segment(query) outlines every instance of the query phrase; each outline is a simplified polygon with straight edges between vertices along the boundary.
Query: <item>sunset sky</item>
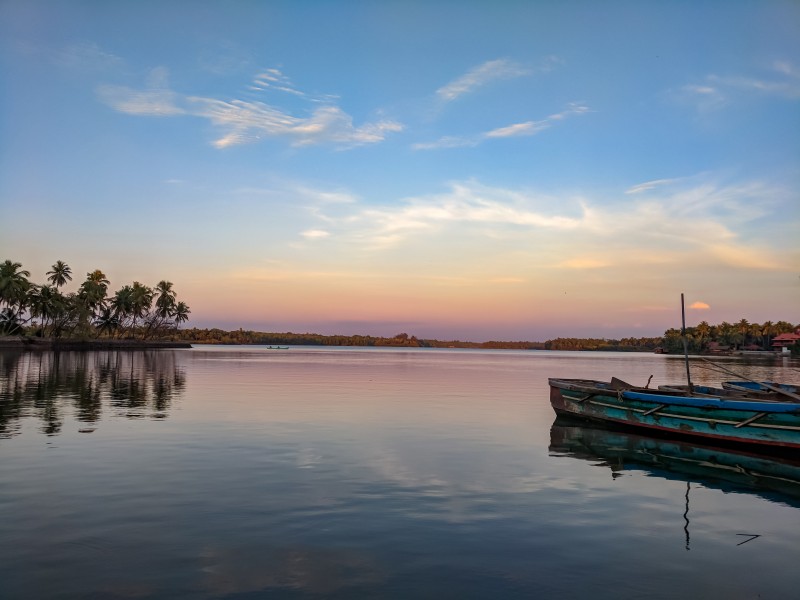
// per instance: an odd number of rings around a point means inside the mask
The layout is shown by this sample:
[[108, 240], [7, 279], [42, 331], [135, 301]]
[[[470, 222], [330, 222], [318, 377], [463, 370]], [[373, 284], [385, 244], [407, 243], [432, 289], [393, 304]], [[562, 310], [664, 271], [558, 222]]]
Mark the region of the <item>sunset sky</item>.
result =
[[20, 262], [40, 284], [53, 261], [65, 260], [76, 274], [73, 290], [88, 271], [102, 269], [114, 290], [135, 280], [152, 285], [167, 278], [193, 311], [188, 325], [333, 334], [413, 335], [443, 339], [541, 341], [560, 336], [653, 336], [680, 325], [680, 292], [687, 294], [687, 322], [800, 320], [800, 3], [793, 1], [604, 2], [352, 1], [75, 1], [0, 0], [0, 259]]

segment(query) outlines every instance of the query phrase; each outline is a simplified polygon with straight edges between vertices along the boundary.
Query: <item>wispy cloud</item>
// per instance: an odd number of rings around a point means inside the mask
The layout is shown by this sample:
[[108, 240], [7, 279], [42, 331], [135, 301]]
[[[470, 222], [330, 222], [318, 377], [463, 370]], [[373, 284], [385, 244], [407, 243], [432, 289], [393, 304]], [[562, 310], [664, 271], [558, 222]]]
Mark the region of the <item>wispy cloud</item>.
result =
[[253, 82], [248, 88], [254, 91], [262, 91], [268, 89], [273, 89], [279, 91], [285, 92], [302, 97], [306, 97], [306, 93], [296, 88], [289, 78], [287, 77], [278, 69], [270, 68], [256, 75]]
[[711, 308], [709, 304], [705, 302], [699, 301], [697, 301], [692, 303], [692, 304], [688, 306], [689, 309], [698, 310], [708, 310]]
[[526, 66], [508, 59], [498, 59], [485, 62], [471, 69], [466, 73], [438, 89], [435, 94], [442, 102], [451, 102], [492, 82], [548, 72], [554, 69], [562, 60], [555, 56], [548, 56], [537, 66]]
[[518, 64], [506, 59], [499, 59], [486, 62], [473, 68], [465, 74], [440, 88], [436, 92], [437, 97], [446, 102], [450, 102], [483, 86], [493, 81], [529, 75], [531, 71]]
[[[790, 192], [755, 181], [721, 186], [706, 176], [701, 180], [691, 177], [676, 180], [684, 183], [653, 187], [647, 196], [620, 194], [619, 202], [608, 202], [607, 198], [554, 197], [530, 191], [491, 187], [472, 181], [454, 183], [443, 193], [408, 198], [395, 205], [371, 205], [360, 202], [344, 205], [335, 216], [320, 206], [311, 214], [326, 225], [321, 229], [342, 245], [430, 256], [430, 251], [440, 255], [443, 248], [458, 248], [460, 262], [477, 260], [499, 265], [496, 255], [504, 247], [510, 253], [499, 262], [510, 267], [507, 277], [521, 277], [520, 272], [509, 266], [527, 259], [529, 268], [585, 270], [617, 269], [658, 265], [658, 269], [678, 269], [700, 264], [763, 270], [787, 269], [792, 259], [771, 249], [768, 228], [752, 228], [752, 223], [789, 202]], [[475, 248], [475, 257], [464, 256]]]
[[694, 83], [683, 86], [673, 96], [680, 101], [692, 103], [701, 111], [710, 111], [722, 108], [730, 104], [741, 94], [760, 94], [766, 96], [780, 97], [791, 100], [800, 99], [800, 71], [791, 63], [787, 61], [776, 61], [762, 77], [737, 74], [731, 75], [708, 74], [702, 83]]
[[97, 93], [101, 101], [120, 112], [134, 115], [147, 116], [171, 116], [183, 114], [187, 112], [178, 105], [181, 100], [180, 96], [168, 88], [168, 70], [162, 66], [151, 71], [146, 90], [135, 90], [125, 86], [102, 85], [97, 88]]
[[656, 188], [671, 184], [679, 180], [677, 179], [659, 179], [638, 184], [625, 191], [625, 194], [638, 194], [655, 189]]
[[[143, 116], [171, 116], [184, 114], [207, 119], [221, 131], [221, 135], [211, 143], [217, 148], [222, 149], [237, 145], [255, 142], [267, 137], [285, 137], [295, 146], [330, 144], [340, 148], [349, 148], [383, 141], [389, 133], [403, 131], [403, 125], [397, 121], [384, 119], [356, 126], [351, 116], [335, 105], [329, 104], [318, 106], [305, 116], [296, 116], [284, 109], [264, 102], [239, 99], [225, 100], [195, 96], [182, 96], [168, 88], [166, 68], [153, 69], [146, 90], [137, 90], [124, 86], [102, 85], [96, 90], [100, 100], [120, 112]], [[250, 88], [257, 91], [272, 89], [320, 102], [322, 97], [311, 97], [299, 90], [277, 69], [269, 69], [258, 74]]]
[[125, 62], [118, 56], [101, 48], [98, 44], [91, 42], [79, 42], [65, 47], [55, 57], [55, 61], [58, 65], [71, 69], [94, 71], [101, 71], [120, 68]]
[[331, 235], [328, 231], [317, 229], [307, 230], [301, 233], [302, 236], [308, 239], [317, 239], [329, 237]]
[[455, 136], [446, 136], [432, 142], [423, 142], [412, 145], [414, 150], [427, 150], [462, 147], [474, 147], [490, 139], [504, 138], [535, 135], [549, 128], [568, 117], [587, 113], [591, 110], [585, 105], [578, 103], [571, 103], [565, 110], [549, 116], [542, 120], [517, 123], [474, 135], [461, 137]]

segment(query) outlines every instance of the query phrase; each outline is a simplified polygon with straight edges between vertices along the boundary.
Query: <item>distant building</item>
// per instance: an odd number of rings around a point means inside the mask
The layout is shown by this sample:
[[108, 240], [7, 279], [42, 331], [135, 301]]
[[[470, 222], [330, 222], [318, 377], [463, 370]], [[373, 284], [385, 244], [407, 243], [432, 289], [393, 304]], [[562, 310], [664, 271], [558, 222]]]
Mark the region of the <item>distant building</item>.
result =
[[779, 351], [788, 352], [790, 346], [792, 346], [800, 340], [800, 334], [796, 333], [782, 333], [773, 338], [771, 346], [774, 350]]

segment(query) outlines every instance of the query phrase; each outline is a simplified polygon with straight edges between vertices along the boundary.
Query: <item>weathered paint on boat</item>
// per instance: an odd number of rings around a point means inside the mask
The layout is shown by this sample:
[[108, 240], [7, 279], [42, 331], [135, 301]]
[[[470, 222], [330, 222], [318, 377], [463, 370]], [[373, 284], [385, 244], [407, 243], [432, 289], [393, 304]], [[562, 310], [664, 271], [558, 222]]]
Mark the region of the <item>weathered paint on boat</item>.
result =
[[725, 442], [800, 449], [800, 403], [763, 401], [705, 396], [701, 397], [682, 395], [666, 390], [616, 389], [608, 382], [567, 379], [550, 379], [551, 403], [556, 413], [581, 418]]

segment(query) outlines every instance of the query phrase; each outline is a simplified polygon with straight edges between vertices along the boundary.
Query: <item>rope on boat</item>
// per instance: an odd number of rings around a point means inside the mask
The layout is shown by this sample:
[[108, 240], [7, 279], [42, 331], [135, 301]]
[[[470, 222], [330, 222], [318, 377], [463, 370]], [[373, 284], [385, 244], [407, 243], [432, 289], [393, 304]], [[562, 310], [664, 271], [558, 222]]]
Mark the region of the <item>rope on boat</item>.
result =
[[[771, 385], [761, 381], [757, 381], [744, 376], [734, 371], [716, 364], [704, 357], [697, 357], [701, 360], [709, 364], [707, 368], [716, 370], [762, 386], [767, 389], [787, 396], [800, 403], [800, 395], [788, 391], [776, 386]], [[698, 365], [702, 367], [706, 365]]]

